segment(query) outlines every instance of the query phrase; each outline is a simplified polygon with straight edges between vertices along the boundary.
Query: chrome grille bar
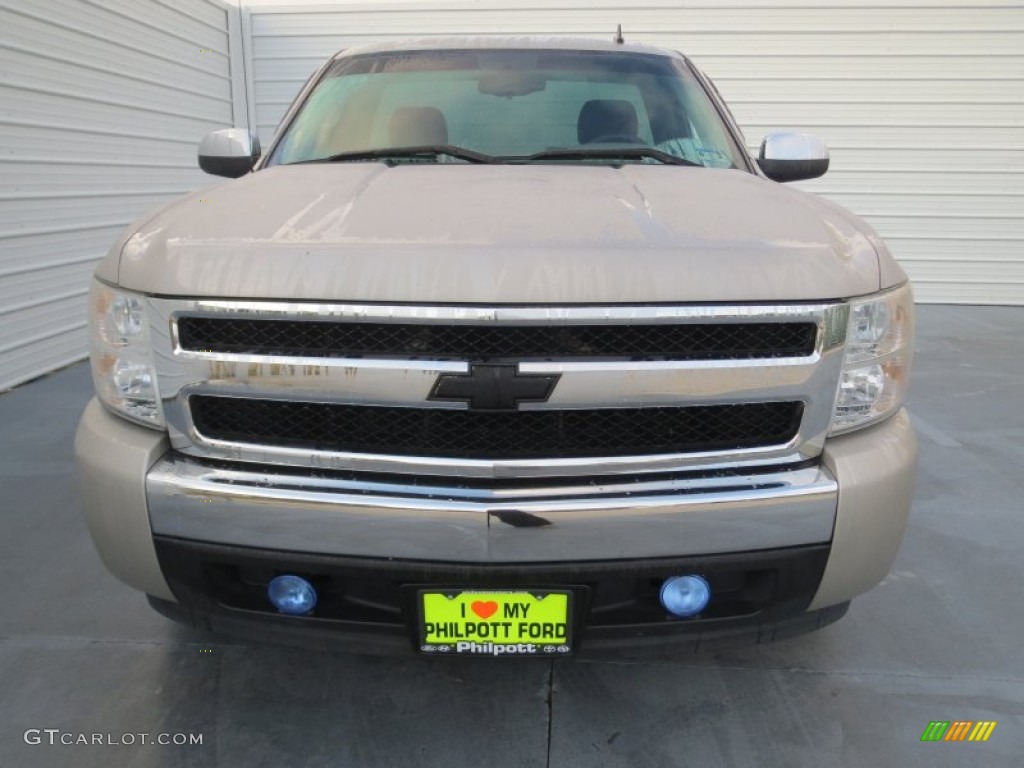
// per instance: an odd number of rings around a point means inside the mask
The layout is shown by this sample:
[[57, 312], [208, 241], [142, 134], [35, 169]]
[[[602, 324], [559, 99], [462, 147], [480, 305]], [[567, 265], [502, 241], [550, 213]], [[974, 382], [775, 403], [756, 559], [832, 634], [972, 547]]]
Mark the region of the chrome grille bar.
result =
[[[784, 464], [816, 457], [820, 453], [830, 420], [842, 356], [847, 308], [843, 303], [781, 305], [492, 307], [326, 304], [150, 298], [149, 303], [160, 390], [173, 447], [189, 455], [260, 463], [351, 470], [473, 477], [539, 477], [630, 474], [726, 466]], [[298, 357], [182, 349], [177, 324], [182, 317], [243, 318], [415, 324], [534, 325], [631, 325], [734, 323], [813, 323], [817, 330], [813, 352], [802, 357], [666, 360], [536, 359], [518, 363], [521, 374], [560, 374], [559, 383], [547, 402], [522, 404], [522, 410], [544, 410], [674, 406], [793, 401], [803, 402], [803, 416], [798, 433], [785, 444], [737, 450], [674, 454], [546, 459], [486, 459], [371, 454], [208, 439], [195, 428], [188, 404], [190, 395], [214, 395], [323, 403], [430, 408], [466, 408], [466, 403], [427, 399], [440, 373], [467, 373], [470, 361], [357, 357]]]

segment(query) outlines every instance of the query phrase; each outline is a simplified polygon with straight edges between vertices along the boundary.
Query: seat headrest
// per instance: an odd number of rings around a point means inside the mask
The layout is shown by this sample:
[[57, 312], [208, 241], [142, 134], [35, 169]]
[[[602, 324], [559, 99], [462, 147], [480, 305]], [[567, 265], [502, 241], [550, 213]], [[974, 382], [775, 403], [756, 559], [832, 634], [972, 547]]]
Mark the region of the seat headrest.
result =
[[394, 111], [389, 121], [389, 136], [392, 147], [405, 147], [427, 145], [443, 145], [448, 143], [448, 133], [446, 120], [442, 112], [437, 107], [400, 107]]
[[602, 136], [636, 136], [638, 132], [638, 119], [636, 111], [632, 103], [625, 100], [612, 100], [590, 100], [585, 103], [580, 112], [577, 125], [577, 136], [580, 144], [589, 143]]

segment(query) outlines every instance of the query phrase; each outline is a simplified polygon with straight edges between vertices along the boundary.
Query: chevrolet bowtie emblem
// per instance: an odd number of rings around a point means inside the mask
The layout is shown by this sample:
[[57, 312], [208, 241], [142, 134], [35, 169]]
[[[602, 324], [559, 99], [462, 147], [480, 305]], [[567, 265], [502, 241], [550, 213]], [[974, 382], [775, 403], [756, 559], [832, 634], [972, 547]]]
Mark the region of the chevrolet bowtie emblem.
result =
[[516, 411], [521, 402], [544, 402], [549, 399], [560, 377], [558, 374], [520, 374], [516, 364], [472, 363], [468, 373], [452, 374], [443, 374], [438, 377], [428, 398], [433, 400], [466, 402], [470, 410], [507, 411]]

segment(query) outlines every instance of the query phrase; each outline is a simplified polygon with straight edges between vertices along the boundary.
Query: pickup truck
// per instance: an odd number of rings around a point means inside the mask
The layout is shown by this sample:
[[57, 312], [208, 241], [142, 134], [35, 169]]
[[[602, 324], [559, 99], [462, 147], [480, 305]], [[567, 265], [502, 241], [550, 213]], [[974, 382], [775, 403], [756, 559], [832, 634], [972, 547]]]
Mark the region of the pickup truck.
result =
[[713, 83], [685, 55], [644, 45], [556, 38], [468, 37], [389, 42], [345, 50], [329, 59], [302, 88], [265, 151], [245, 128], [216, 131], [199, 144], [200, 167], [231, 179], [183, 197], [133, 223], [96, 269], [90, 295], [91, 361], [96, 392], [75, 436], [82, 505], [97, 550], [109, 570], [169, 617], [211, 630], [300, 644], [433, 656], [565, 658], [579, 652], [692, 649], [771, 640], [827, 626], [887, 574], [903, 536], [912, 496], [917, 440], [903, 408], [913, 342], [913, 299], [906, 276], [875, 232], [858, 217], [827, 200], [784, 183], [823, 175], [830, 161], [824, 142], [802, 133], [770, 133], [755, 159]]

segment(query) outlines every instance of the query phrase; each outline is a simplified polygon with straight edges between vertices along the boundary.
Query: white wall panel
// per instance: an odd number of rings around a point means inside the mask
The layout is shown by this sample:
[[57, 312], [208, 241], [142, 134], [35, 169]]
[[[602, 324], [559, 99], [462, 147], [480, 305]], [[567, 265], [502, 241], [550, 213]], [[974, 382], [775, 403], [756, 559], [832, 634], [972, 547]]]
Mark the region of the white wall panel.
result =
[[926, 0], [827, 2], [820, 0], [728, 0], [681, 3], [658, 0], [467, 1], [337, 2], [305, 6], [276, 6], [266, 0], [249, 0], [255, 124], [266, 142], [295, 92], [324, 58], [340, 49], [365, 42], [435, 34], [564, 34], [609, 37], [619, 22], [630, 40], [667, 46], [687, 53], [714, 79], [742, 125], [753, 152], [765, 132], [787, 128], [806, 129], [824, 137], [832, 149], [832, 170], [822, 179], [804, 185], [864, 215], [883, 234], [916, 283], [918, 298], [924, 301], [1024, 304], [1024, 2], [1005, 0], [954, 1]]
[[90, 272], [127, 224], [142, 213], [213, 179], [197, 170], [195, 154], [198, 141], [207, 131], [235, 124], [239, 105], [245, 106], [243, 74], [229, 42], [241, 19], [237, 6], [211, 0], [0, 0], [0, 211], [0, 390], [85, 356], [85, 297]]

